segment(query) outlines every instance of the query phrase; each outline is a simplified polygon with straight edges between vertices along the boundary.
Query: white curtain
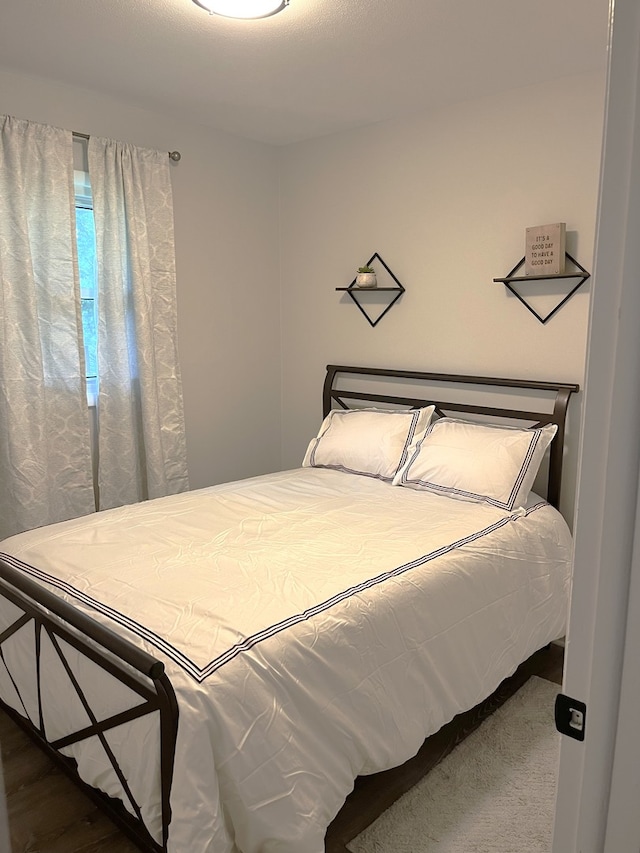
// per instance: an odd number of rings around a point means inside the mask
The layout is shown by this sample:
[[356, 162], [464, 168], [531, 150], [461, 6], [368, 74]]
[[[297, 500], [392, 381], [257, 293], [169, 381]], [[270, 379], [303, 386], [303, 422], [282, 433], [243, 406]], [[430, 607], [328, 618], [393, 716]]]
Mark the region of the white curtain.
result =
[[98, 488], [100, 509], [183, 491], [188, 488], [182, 390], [178, 360], [173, 211], [168, 155], [111, 140], [91, 137], [87, 148], [96, 230], [98, 281], [98, 358], [99, 370], [98, 425]]
[[0, 117], [0, 538], [34, 527], [95, 511], [90, 454], [88, 410], [86, 403], [74, 213], [72, 143], [71, 132], [4, 116]]

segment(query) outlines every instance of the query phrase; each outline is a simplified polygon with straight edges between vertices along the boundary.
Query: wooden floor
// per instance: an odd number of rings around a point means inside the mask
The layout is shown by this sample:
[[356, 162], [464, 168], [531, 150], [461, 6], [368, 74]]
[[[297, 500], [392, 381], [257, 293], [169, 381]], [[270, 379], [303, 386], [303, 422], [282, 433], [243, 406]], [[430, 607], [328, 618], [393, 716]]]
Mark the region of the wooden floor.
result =
[[[50, 760], [13, 721], [0, 710], [0, 739], [13, 853], [136, 853], [137, 849]], [[345, 845], [431, 769], [458, 743], [474, 730], [485, 717], [512, 695], [533, 673], [561, 684], [563, 660], [563, 649], [553, 644], [549, 649], [541, 651], [501, 686], [491, 699], [466, 714], [462, 714], [427, 741], [417, 756], [401, 768], [357, 780], [355, 789], [330, 827], [326, 839], [326, 853], [348, 853]]]

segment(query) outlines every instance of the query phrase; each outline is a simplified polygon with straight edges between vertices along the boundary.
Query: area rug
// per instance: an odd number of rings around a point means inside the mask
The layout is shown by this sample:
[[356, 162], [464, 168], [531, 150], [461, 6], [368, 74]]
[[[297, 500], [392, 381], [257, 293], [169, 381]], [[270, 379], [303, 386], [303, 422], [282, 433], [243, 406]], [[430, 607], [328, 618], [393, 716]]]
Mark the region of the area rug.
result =
[[386, 811], [369, 827], [346, 846], [353, 853], [549, 853], [551, 846], [560, 737], [554, 726], [554, 702], [559, 689], [558, 685], [534, 676], [512, 697], [456, 748], [420, 782]]

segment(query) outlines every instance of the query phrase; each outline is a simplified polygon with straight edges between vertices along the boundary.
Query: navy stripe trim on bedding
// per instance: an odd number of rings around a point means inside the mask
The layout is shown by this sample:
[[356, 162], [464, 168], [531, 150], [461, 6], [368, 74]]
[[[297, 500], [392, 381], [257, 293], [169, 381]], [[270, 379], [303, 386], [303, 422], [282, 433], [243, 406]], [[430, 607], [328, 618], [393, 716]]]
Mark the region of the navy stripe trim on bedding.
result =
[[[329, 463], [318, 463], [316, 459], [316, 453], [319, 445], [325, 433], [315, 439], [315, 444], [309, 458], [310, 465], [312, 467], [336, 470], [346, 473], [361, 475], [366, 476], [386, 482], [391, 482], [397, 473], [404, 465], [408, 456], [408, 451], [416, 433], [416, 429], [420, 416], [420, 410], [415, 410], [411, 412], [412, 416], [407, 436], [405, 440], [399, 462], [392, 476], [388, 477], [356, 469], [352, 469], [337, 463], [333, 464]], [[407, 411], [383, 410], [379, 410], [379, 413], [386, 415], [406, 415]], [[347, 414], [356, 414], [365, 410], [354, 409], [354, 410], [337, 411], [342, 415]]]
[[[65, 593], [87, 607], [92, 609], [139, 636], [172, 660], [189, 674], [196, 682], [201, 683], [220, 668], [240, 654], [248, 651], [258, 644], [283, 631], [310, 618], [359, 593], [383, 583], [490, 534], [522, 516], [522, 512], [505, 517], [483, 529], [402, 565], [361, 582], [304, 611], [263, 629], [231, 647], [203, 667], [198, 667], [185, 653], [151, 630], [130, 617], [114, 609], [59, 579], [10, 555], [0, 554], [5, 561], [18, 570]], [[526, 510], [525, 516], [548, 505], [546, 501], [541, 501]]]
[[432, 432], [437, 422], [428, 427], [423, 438], [416, 446], [410, 462], [401, 477], [400, 484], [408, 486], [419, 486], [439, 494], [450, 495], [456, 495], [462, 498], [484, 503], [506, 511], [513, 511], [517, 495], [527, 474], [542, 433], [541, 429], [531, 429], [532, 436], [526, 454], [507, 500], [503, 501], [485, 494], [475, 493], [410, 476], [411, 465], [418, 458], [423, 442]]

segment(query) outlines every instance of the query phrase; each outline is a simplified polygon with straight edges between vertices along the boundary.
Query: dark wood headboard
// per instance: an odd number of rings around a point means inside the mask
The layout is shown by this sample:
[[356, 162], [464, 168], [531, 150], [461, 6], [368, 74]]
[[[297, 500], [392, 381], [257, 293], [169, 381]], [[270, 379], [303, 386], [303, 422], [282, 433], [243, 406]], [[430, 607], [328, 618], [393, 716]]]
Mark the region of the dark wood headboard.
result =
[[[570, 395], [580, 390], [577, 384], [546, 382], [478, 376], [338, 365], [328, 365], [323, 390], [323, 417], [336, 405], [346, 410], [356, 405], [379, 405], [415, 408], [433, 404], [439, 416], [450, 415], [481, 419], [485, 422], [515, 423], [519, 426], [542, 426], [556, 423], [558, 430], [550, 448], [546, 499], [558, 509], [561, 489], [567, 411]], [[510, 394], [526, 398], [526, 404], [502, 406], [478, 401], [478, 393], [483, 391], [488, 398], [492, 393], [499, 395]], [[390, 385], [390, 391], [370, 390], [364, 387], [371, 380]], [[452, 388], [460, 388], [459, 400], [444, 400], [439, 393], [450, 393]], [[422, 386], [425, 390], [425, 397], [416, 396]], [[545, 404], [552, 411], [541, 411]], [[527, 408], [538, 403], [538, 408]], [[402, 394], [403, 385], [408, 394]]]

